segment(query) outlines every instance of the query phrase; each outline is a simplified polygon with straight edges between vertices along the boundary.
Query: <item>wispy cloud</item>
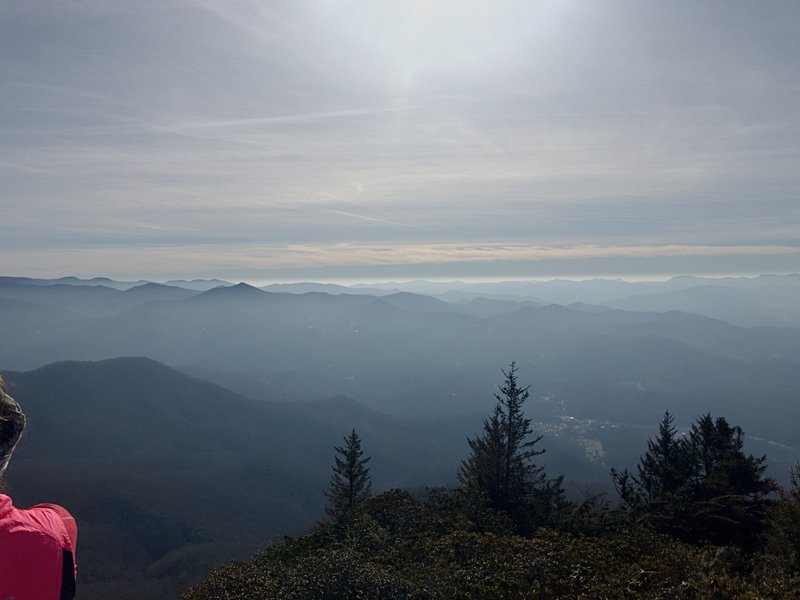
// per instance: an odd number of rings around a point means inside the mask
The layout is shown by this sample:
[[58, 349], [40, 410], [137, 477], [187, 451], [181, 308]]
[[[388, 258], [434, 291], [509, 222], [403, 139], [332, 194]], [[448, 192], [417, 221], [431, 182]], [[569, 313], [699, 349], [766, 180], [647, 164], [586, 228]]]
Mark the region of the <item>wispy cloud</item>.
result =
[[394, 225], [398, 223], [387, 219], [363, 214], [359, 214], [354, 212], [334, 209], [329, 209], [330, 213], [338, 215], [342, 215], [346, 217], [351, 217], [355, 219], [363, 220], [367, 221]]
[[498, 243], [478, 245], [429, 244], [409, 245], [346, 244], [312, 245], [306, 244], [260, 245], [217, 244], [138, 246], [134, 249], [115, 246], [64, 249], [56, 254], [33, 250], [12, 250], [5, 253], [7, 274], [34, 274], [49, 276], [65, 273], [88, 276], [103, 273], [123, 277], [142, 275], [155, 279], [180, 273], [199, 275], [214, 273], [234, 273], [243, 278], [260, 279], [276, 273], [288, 274], [317, 269], [328, 269], [332, 273], [348, 273], [348, 268], [359, 267], [360, 273], [380, 277], [386, 267], [407, 266], [423, 268], [430, 265], [465, 265], [490, 264], [494, 270], [506, 263], [523, 272], [525, 264], [561, 262], [567, 265], [607, 259], [604, 264], [615, 264], [621, 274], [626, 272], [626, 261], [645, 259], [663, 260], [676, 258], [693, 260], [725, 257], [748, 258], [748, 265], [760, 259], [767, 265], [772, 258], [786, 257], [795, 260], [800, 259], [800, 246], [698, 246], [680, 245], [658, 246], [595, 246], [549, 247]]
[[156, 125], [152, 128], [157, 131], [172, 131], [176, 132], [207, 129], [252, 127], [266, 125], [303, 124], [318, 121], [387, 114], [407, 110], [408, 106], [392, 107], [359, 108], [311, 113], [257, 117], [241, 119], [193, 121], [168, 125]]

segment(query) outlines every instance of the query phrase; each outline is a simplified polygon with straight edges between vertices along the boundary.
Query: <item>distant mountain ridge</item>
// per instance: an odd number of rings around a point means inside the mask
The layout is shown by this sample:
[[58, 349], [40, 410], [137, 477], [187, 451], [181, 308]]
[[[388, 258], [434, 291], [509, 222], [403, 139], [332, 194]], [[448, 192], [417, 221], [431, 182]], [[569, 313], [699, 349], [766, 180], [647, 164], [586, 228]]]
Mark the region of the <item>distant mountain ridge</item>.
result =
[[339, 294], [359, 294], [374, 295], [378, 296], [397, 292], [398, 290], [389, 290], [377, 287], [351, 287], [328, 283], [300, 282], [296, 283], [277, 283], [271, 284], [261, 287], [262, 290], [271, 292], [301, 294], [312, 292], [320, 292], [334, 295]]
[[116, 289], [123, 290], [147, 283], [149, 283], [145, 280], [131, 281], [118, 281], [105, 277], [96, 277], [88, 279], [70, 276], [51, 279], [43, 279], [24, 277], [16, 277], [0, 276], [0, 283], [9, 283], [40, 286], [55, 285], [94, 286], [100, 285]]
[[[363, 284], [344, 286], [339, 284], [307, 282], [268, 284], [259, 289], [275, 293], [305, 294], [310, 292], [336, 295], [362, 295], [383, 296], [405, 293], [434, 297], [445, 302], [462, 305], [461, 312], [475, 316], [488, 317], [512, 311], [502, 308], [502, 303], [525, 303], [529, 305], [545, 305], [549, 304], [603, 306], [641, 311], [661, 311], [678, 309], [728, 321], [743, 326], [800, 326], [800, 274], [741, 277], [707, 278], [691, 276], [677, 276], [665, 281], [649, 282], [630, 282], [617, 279], [526, 281], [505, 281], [489, 283], [408, 281], [369, 285]], [[54, 279], [40, 279], [21, 277], [0, 277], [0, 283], [33, 286], [69, 285], [74, 286], [99, 286], [125, 290], [151, 283], [143, 280], [133, 282], [117, 281], [103, 277], [88, 279], [65, 277]], [[196, 279], [192, 280], [172, 280], [162, 284], [197, 291], [206, 291], [219, 287], [232, 287], [231, 283], [216, 279]], [[494, 302], [493, 306], [473, 304], [477, 300], [485, 303]]]
[[[0, 337], [14, 342], [0, 346], [0, 367], [26, 369], [61, 360], [97, 360], [119, 355], [142, 355], [201, 374], [205, 368], [211, 378], [249, 396], [289, 400], [348, 395], [382, 411], [407, 415], [465, 414], [480, 410], [500, 365], [515, 359], [529, 371], [542, 398], [548, 398], [547, 419], [595, 406], [593, 417], [618, 418], [617, 397], [637, 396], [641, 422], [652, 422], [667, 403], [685, 405], [695, 402], [712, 408], [726, 402], [743, 409], [756, 397], [786, 399], [786, 391], [799, 387], [800, 329], [744, 328], [703, 316], [676, 311], [643, 312], [584, 305], [567, 306], [480, 299], [456, 304], [409, 292], [383, 295], [267, 292], [245, 283], [199, 291], [148, 283], [122, 292], [105, 286], [33, 285], [0, 282]], [[594, 371], [593, 387], [577, 383], [584, 373], [585, 348], [596, 352], [595, 362], [616, 356], [627, 356], [647, 338], [646, 354], [634, 357], [636, 366], [609, 364], [605, 372]], [[709, 380], [697, 372], [685, 391], [675, 354], [675, 343], [721, 379], [716, 389], [708, 390]]]

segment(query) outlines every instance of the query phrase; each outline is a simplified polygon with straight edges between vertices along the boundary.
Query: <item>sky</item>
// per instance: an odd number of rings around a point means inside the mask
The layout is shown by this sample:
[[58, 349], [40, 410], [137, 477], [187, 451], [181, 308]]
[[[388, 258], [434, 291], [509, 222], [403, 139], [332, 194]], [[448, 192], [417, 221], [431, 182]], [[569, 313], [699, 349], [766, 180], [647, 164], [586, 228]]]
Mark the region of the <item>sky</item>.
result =
[[626, 277], [800, 272], [800, 4], [794, 0], [766, 3], [738, 0], [272, 0], [0, 0], [0, 275], [142, 278], [217, 277], [229, 280], [319, 281], [433, 278]]

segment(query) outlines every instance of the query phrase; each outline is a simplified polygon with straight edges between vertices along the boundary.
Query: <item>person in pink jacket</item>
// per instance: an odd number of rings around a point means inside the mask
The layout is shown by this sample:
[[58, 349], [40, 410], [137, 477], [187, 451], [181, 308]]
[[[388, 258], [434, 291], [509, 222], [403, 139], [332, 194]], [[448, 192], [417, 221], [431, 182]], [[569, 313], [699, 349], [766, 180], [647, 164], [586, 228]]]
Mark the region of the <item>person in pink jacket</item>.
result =
[[[65, 600], [74, 598], [75, 594], [77, 526], [75, 520], [67, 510], [60, 506], [52, 504], [39, 504], [28, 509], [19, 509], [14, 506], [10, 497], [0, 492], [0, 600]], [[0, 482], [7, 467], [12, 454], [25, 428], [26, 419], [18, 404], [6, 392], [2, 379], [0, 379]]]

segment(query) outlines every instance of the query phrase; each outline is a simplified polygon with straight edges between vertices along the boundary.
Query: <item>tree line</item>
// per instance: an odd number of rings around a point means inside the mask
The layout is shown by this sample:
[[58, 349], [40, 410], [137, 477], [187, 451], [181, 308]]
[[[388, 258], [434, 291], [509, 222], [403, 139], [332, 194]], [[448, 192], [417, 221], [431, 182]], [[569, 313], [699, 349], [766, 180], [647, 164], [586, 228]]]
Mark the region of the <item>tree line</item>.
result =
[[[732, 425], [723, 417], [713, 418], [710, 413], [700, 416], [685, 436], [679, 435], [673, 416], [667, 411], [659, 425], [658, 434], [650, 440], [634, 471], [612, 469], [610, 474], [620, 500], [615, 507], [597, 495], [577, 504], [567, 500], [563, 486], [563, 476], [549, 477], [535, 459], [546, 451], [538, 446], [543, 436], [534, 436], [531, 420], [524, 415], [524, 405], [530, 394], [530, 386], [519, 385], [517, 365], [513, 362], [503, 371], [504, 381], [494, 396], [496, 403], [483, 425], [482, 434], [468, 439], [469, 455], [461, 464], [457, 475], [459, 487], [454, 491], [466, 506], [494, 512], [510, 521], [515, 533], [529, 535], [541, 526], [562, 527], [576, 516], [591, 514], [595, 520], [624, 521], [646, 526], [689, 543], [726, 545], [731, 544], [750, 550], [762, 547], [766, 539], [776, 504], [781, 503], [785, 522], [788, 505], [793, 505], [800, 517], [800, 470], [793, 469], [790, 489], [782, 490], [772, 478], [765, 476], [766, 456], [745, 455], [742, 427]], [[360, 437], [354, 429], [337, 451], [329, 488], [327, 513], [334, 522], [342, 522], [371, 496], [371, 479]]]

